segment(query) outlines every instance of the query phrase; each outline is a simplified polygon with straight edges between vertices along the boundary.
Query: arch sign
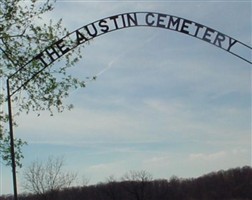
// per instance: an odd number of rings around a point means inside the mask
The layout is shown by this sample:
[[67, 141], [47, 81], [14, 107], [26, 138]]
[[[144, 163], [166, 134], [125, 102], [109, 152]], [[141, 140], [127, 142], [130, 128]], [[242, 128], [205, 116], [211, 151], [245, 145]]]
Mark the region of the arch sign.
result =
[[[251, 55], [252, 51], [251, 47], [227, 35], [211, 28], [190, 20], [179, 17], [161, 13], [153, 12], [131, 12], [120, 14], [101, 19], [86, 25], [74, 31], [52, 44], [39, 54], [37, 55], [18, 70], [18, 72], [27, 67], [30, 63], [34, 62], [38, 63], [39, 72], [34, 72], [34, 76], [26, 81], [27, 82], [55, 61], [73, 49], [82, 44], [94, 38], [110, 32], [126, 28], [137, 27], [147, 27], [160, 28], [178, 32], [188, 35], [206, 42], [224, 50], [229, 53], [251, 64], [252, 64]], [[24, 84], [20, 85], [13, 93], [21, 88]], [[10, 77], [14, 76], [17, 72]]]
[[[126, 28], [135, 27], [152, 27], [170, 30], [182, 33], [204, 41], [224, 50], [229, 53], [251, 64], [252, 64], [251, 58], [252, 48], [249, 46], [227, 35], [208, 27], [190, 20], [179, 17], [161, 13], [153, 12], [130, 12], [111, 16], [98, 20], [82, 27], [70, 33], [54, 43], [18, 69], [15, 73], [8, 77], [7, 83], [9, 118], [11, 143], [11, 149], [13, 173], [14, 199], [17, 199], [16, 175], [15, 164], [15, 156], [12, 124], [11, 103], [11, 96], [13, 95], [52, 63], [67, 53], [78, 46], [94, 38], [110, 32]], [[29, 70], [32, 74], [22, 83], [15, 83], [12, 88], [13, 90], [10, 94], [9, 80], [14, 76], [23, 71], [21, 70]], [[35, 63], [37, 67], [33, 67]]]

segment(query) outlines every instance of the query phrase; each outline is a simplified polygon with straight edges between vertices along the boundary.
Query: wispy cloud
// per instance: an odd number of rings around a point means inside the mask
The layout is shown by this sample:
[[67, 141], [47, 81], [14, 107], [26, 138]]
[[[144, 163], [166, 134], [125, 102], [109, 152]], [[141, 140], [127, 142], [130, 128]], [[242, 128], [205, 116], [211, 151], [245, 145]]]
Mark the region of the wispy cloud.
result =
[[205, 162], [205, 161], [209, 162], [213, 162], [217, 160], [223, 160], [227, 155], [228, 154], [224, 151], [219, 152], [210, 154], [199, 153], [193, 154], [191, 154], [189, 155], [189, 159], [193, 161], [201, 161]]

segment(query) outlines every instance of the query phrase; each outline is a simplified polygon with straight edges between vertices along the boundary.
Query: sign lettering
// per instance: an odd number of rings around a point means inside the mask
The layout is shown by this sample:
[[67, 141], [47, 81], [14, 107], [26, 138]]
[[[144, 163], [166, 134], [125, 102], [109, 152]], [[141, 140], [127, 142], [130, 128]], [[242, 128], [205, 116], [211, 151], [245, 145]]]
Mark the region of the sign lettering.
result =
[[41, 68], [45, 68], [64, 55], [73, 49], [82, 44], [94, 38], [110, 32], [126, 28], [133, 27], [156, 27], [164, 29], [178, 32], [201, 40], [211, 44], [224, 50], [229, 53], [251, 64], [252, 64], [251, 57], [252, 51], [251, 47], [237, 40], [209, 27], [203, 25], [190, 20], [179, 17], [161, 13], [151, 12], [131, 12], [116, 15], [101, 19], [86, 25], [70, 33], [47, 48], [24, 65], [21, 69], [26, 68], [29, 63], [35, 62], [39, 64]]

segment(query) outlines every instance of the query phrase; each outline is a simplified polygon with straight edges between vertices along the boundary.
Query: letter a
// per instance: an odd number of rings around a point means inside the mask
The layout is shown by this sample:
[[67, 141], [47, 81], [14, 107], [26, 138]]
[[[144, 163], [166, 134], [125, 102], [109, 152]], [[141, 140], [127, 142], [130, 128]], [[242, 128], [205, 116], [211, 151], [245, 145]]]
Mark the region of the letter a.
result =
[[77, 45], [81, 44], [88, 40], [84, 35], [77, 30], [76, 31], [76, 37]]

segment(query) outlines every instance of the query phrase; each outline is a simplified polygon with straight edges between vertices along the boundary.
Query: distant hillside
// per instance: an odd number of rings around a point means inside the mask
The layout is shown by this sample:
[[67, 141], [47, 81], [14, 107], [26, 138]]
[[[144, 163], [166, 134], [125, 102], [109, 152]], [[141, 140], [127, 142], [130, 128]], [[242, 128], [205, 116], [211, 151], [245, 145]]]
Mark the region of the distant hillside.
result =
[[[198, 178], [184, 179], [173, 177], [169, 180], [164, 179], [160, 180], [152, 180], [145, 177], [134, 179], [135, 178], [119, 181], [110, 180], [105, 183], [100, 183], [96, 185], [81, 187], [68, 188], [61, 191], [53, 191], [42, 196], [30, 195], [21, 195], [18, 200], [252, 200], [252, 168], [247, 166], [244, 167], [209, 173]], [[12, 197], [0, 197], [0, 200], [10, 200]]]

